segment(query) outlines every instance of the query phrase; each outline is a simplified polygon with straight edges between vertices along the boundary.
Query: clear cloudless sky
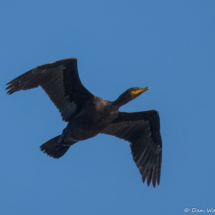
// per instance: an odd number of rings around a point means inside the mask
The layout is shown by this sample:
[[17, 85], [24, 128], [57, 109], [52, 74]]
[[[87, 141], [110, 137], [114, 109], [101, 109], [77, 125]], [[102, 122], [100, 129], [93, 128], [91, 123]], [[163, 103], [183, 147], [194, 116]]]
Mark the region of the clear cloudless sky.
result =
[[[0, 215], [56, 215], [60, 214], [94, 215], [173, 214], [185, 214], [184, 207], [203, 209], [215, 207], [215, 168], [215, 134], [214, 129], [215, 111], [215, 0], [150, 1], [138, 0], [81, 1], [67, 0], [40, 0], [36, 1], [18, 0], [2, 0], [0, 4], [0, 60], [1, 64], [0, 93], [1, 102], [0, 107], [0, 135], [1, 139], [0, 166]], [[40, 152], [39, 145], [60, 134], [66, 126], [57, 109], [41, 88], [16, 93], [10, 96], [5, 93], [5, 84], [25, 72], [39, 65], [70, 57], [77, 57], [80, 77], [86, 88], [94, 94], [108, 100], [113, 101], [123, 92], [130, 87], [149, 87], [151, 89], [119, 110], [131, 112], [157, 109], [160, 115], [163, 146], [163, 155], [160, 186], [152, 187], [142, 183], [141, 176], [132, 158], [129, 143], [111, 136], [101, 134], [93, 138], [76, 144], [61, 158], [56, 160]]]

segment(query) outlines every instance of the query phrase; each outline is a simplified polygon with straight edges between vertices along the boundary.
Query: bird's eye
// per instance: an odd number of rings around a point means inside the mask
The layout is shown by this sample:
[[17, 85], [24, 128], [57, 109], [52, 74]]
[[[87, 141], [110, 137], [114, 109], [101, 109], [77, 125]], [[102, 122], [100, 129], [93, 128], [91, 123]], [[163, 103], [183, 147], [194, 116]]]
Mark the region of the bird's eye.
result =
[[134, 90], [136, 91], [137, 89], [135, 86]]

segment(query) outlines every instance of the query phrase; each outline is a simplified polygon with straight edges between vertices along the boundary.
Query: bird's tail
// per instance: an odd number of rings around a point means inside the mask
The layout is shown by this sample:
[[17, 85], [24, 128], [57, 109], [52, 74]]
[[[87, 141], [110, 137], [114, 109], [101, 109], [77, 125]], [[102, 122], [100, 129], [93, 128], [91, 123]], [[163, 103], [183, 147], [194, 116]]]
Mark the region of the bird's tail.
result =
[[55, 158], [59, 158], [63, 156], [67, 151], [70, 147], [71, 146], [68, 146], [62, 145], [62, 140], [61, 135], [59, 135], [48, 141], [42, 145], [40, 147], [41, 151], [42, 151], [51, 157]]

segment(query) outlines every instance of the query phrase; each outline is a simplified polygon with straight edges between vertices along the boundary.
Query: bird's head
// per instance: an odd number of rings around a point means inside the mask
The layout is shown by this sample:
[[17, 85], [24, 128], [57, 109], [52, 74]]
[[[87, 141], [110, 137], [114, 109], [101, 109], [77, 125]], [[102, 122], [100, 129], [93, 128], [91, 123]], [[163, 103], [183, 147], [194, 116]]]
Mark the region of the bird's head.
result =
[[121, 106], [136, 98], [144, 92], [150, 89], [149, 87], [143, 88], [137, 87], [133, 87], [135, 88], [131, 88], [127, 90], [119, 96], [119, 97], [114, 103], [118, 106], [120, 107]]

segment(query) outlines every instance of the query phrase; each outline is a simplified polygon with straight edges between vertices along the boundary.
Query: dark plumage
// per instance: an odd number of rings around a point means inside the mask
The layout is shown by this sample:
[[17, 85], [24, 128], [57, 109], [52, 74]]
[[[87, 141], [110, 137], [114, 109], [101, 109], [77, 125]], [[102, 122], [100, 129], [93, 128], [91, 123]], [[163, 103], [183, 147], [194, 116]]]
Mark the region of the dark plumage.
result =
[[147, 183], [149, 187], [151, 180], [154, 187], [160, 183], [161, 164], [162, 152], [162, 143], [160, 133], [160, 124], [158, 112], [154, 110], [148, 111], [128, 113], [120, 112], [118, 109], [150, 88], [131, 88], [121, 94], [117, 100], [111, 102], [95, 96], [90, 93], [82, 84], [79, 77], [77, 67], [77, 59], [70, 58], [39, 66], [29, 71], [9, 82], [7, 89], [9, 94], [22, 90], [31, 89], [40, 86], [42, 87], [59, 110], [64, 121], [68, 122], [67, 127], [63, 130], [62, 134], [52, 139], [45, 143], [40, 147], [43, 152], [54, 158], [59, 158], [64, 155], [71, 145], [79, 141], [88, 139], [95, 136], [100, 133], [112, 135], [130, 142], [133, 158], [142, 176], [143, 183], [147, 179]]

